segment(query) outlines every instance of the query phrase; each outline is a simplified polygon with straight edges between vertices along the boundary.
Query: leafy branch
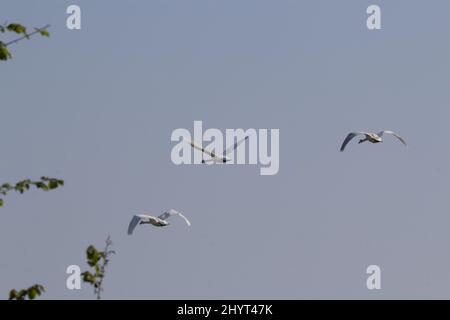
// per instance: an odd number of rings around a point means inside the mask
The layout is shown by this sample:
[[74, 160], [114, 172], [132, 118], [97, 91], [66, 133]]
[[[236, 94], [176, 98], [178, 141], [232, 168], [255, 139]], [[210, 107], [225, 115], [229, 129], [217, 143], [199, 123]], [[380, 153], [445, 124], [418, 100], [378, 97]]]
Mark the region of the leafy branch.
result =
[[[5, 42], [0, 41], [0, 60], [7, 60], [13, 57], [12, 56], [8, 49], [8, 46], [19, 42], [25, 39], [29, 39], [34, 35], [39, 33], [42, 37], [49, 37], [50, 35], [47, 29], [51, 26], [47, 25], [41, 28], [35, 28], [33, 32], [28, 33], [26, 27], [17, 23], [5, 23], [0, 25], [0, 33], [12, 32], [21, 36], [11, 41], [5, 43]], [[40, 181], [32, 181], [29, 179], [21, 181], [13, 185], [6, 183], [0, 186], [0, 195], [5, 196], [10, 191], [14, 191], [22, 193], [30, 189], [31, 186], [35, 186], [37, 189], [41, 189], [45, 191], [52, 190], [64, 185], [64, 181], [62, 180], [46, 177], [41, 177]], [[19, 290], [13, 289], [9, 291], [9, 300], [25, 300], [27, 299], [32, 300], [41, 295], [45, 290], [44, 286], [40, 284], [36, 284], [28, 288]], [[3, 206], [3, 199], [0, 197], [0, 207]]]
[[[18, 182], [14, 185], [7, 183], [0, 185], [0, 195], [4, 196], [10, 191], [15, 191], [21, 193], [21, 194], [29, 190], [31, 186], [35, 186], [36, 188], [41, 190], [46, 191], [52, 190], [64, 185], [64, 181], [59, 179], [52, 178], [46, 177], [41, 177], [40, 181], [32, 181], [28, 179]], [[0, 197], [0, 207], [2, 207], [4, 203], [3, 199]]]
[[94, 286], [94, 293], [97, 297], [97, 299], [101, 299], [101, 294], [103, 290], [103, 282], [106, 272], [106, 268], [108, 264], [110, 259], [110, 255], [116, 253], [111, 249], [112, 245], [112, 242], [109, 235], [105, 242], [106, 243], [104, 251], [99, 251], [92, 245], [89, 246], [86, 251], [87, 261], [88, 265], [94, 269], [93, 273], [86, 271], [82, 273], [83, 277], [83, 281], [90, 284]]
[[25, 39], [30, 39], [34, 35], [39, 33], [42, 37], [49, 37], [50, 33], [48, 32], [48, 28], [50, 28], [50, 25], [47, 25], [41, 28], [34, 28], [34, 32], [28, 33], [26, 27], [20, 24], [16, 23], [5, 23], [0, 26], [0, 33], [13, 32], [22, 36], [11, 41], [5, 43], [0, 40], [0, 60], [7, 60], [13, 58], [8, 48], [9, 45], [17, 43]]
[[41, 285], [40, 284], [36, 284], [26, 289], [23, 289], [19, 291], [12, 289], [9, 294], [9, 300], [26, 300], [27, 297], [30, 300], [32, 300], [39, 296], [44, 292], [45, 292], [45, 288]]

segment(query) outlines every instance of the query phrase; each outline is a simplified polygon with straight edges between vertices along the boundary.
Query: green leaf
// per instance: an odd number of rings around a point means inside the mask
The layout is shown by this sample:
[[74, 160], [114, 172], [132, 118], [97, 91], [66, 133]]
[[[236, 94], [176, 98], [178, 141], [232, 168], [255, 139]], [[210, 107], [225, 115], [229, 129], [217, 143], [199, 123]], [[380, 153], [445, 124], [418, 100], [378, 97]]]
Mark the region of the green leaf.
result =
[[50, 37], [50, 32], [49, 34], [48, 30], [44, 29], [40, 29], [39, 32], [41, 35], [42, 36], [46, 37]]
[[97, 264], [101, 257], [100, 253], [97, 250], [93, 245], [91, 245], [87, 248], [86, 253], [88, 264], [92, 267], [93, 267]]
[[37, 290], [35, 289], [37, 288], [30, 288], [28, 291], [28, 298], [31, 300], [35, 299], [35, 298], [38, 294]]
[[58, 188], [58, 181], [56, 180], [51, 180], [50, 182], [49, 180], [48, 188], [50, 189], [54, 189]]
[[4, 61], [9, 59], [12, 58], [12, 57], [8, 49], [4, 44], [4, 43], [0, 41], [0, 60], [4, 60]]
[[43, 189], [41, 190], [47, 191], [48, 189], [47, 185], [43, 182], [36, 182], [36, 184], [35, 184], [38, 189]]
[[83, 281], [89, 283], [94, 284], [95, 282], [95, 278], [90, 272], [86, 271], [87, 272], [82, 273], [83, 277]]
[[26, 27], [23, 26], [23, 25], [15, 23], [12, 23], [7, 26], [7, 30], [20, 34], [25, 34], [26, 36]]
[[18, 294], [16, 290], [14, 289], [10, 291], [9, 296], [9, 300], [13, 300], [17, 298], [18, 296]]

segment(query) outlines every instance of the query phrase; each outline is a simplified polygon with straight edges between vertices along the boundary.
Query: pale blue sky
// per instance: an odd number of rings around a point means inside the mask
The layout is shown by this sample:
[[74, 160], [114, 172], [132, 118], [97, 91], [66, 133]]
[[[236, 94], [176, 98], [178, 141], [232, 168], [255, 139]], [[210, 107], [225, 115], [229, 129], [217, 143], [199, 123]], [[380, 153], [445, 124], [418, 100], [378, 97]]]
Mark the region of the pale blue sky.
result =
[[[82, 291], [67, 291], [65, 268], [71, 264], [85, 265], [84, 249], [91, 243], [100, 247], [109, 233], [118, 254], [113, 257], [105, 282], [104, 298], [450, 298], [450, 224], [448, 120], [450, 116], [450, 3], [446, 1], [285, 0], [169, 1], [43, 1], [1, 0], [1, 20], [17, 21], [33, 27], [51, 23], [51, 39], [34, 38], [11, 47], [14, 59], [0, 64], [2, 78], [0, 127], [1, 143], [0, 181], [13, 181], [45, 175], [64, 178], [67, 186], [48, 193], [33, 191], [23, 195], [7, 195], [5, 207], [0, 210], [0, 296], [6, 297], [10, 288], [21, 288], [39, 282], [48, 288], [43, 298], [79, 299], [93, 297], [91, 288], [84, 286]], [[170, 135], [175, 128], [192, 128], [194, 120], [203, 120], [205, 128], [280, 128], [280, 172], [275, 177], [260, 176], [257, 166], [174, 166], [170, 160]], [[189, 230], [180, 220], [165, 229], [141, 228], [130, 238], [125, 231], [133, 213], [150, 212], [156, 214], [173, 207], [185, 213], [193, 224]], [[348, 131], [394, 129], [410, 143], [407, 149], [389, 136], [382, 145], [350, 145], [344, 154], [338, 149]], [[374, 32], [366, 30], [366, 6], [375, 3], [381, 5], [383, 30]], [[65, 28], [66, 6], [75, 3], [82, 7], [82, 31], [70, 31]], [[382, 269], [382, 291], [371, 292], [366, 289], [366, 266], [377, 263]]]

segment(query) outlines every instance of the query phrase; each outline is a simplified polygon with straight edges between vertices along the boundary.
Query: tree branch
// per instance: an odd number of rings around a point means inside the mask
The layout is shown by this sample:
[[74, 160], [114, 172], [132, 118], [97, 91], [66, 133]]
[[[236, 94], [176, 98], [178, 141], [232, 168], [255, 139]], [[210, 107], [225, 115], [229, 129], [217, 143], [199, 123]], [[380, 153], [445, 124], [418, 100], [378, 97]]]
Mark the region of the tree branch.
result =
[[42, 31], [46, 31], [47, 29], [51, 27], [51, 25], [47, 25], [41, 28], [36, 28], [34, 29], [36, 30], [29, 34], [26, 34], [23, 36], [9, 42], [2, 44], [6, 47], [7, 47], [12, 44], [14, 44], [22, 40], [27, 39], [32, 36], [38, 33], [41, 33]]

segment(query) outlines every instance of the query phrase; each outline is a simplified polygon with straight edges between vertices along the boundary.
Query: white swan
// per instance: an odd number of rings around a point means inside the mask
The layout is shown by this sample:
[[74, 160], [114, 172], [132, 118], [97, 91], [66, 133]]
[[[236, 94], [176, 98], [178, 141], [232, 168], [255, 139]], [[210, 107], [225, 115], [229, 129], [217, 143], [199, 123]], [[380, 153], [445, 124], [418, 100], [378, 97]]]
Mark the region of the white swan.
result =
[[358, 143], [362, 143], [368, 141], [372, 143], [378, 143], [383, 142], [383, 137], [382, 139], [383, 134], [390, 134], [394, 136], [400, 140], [405, 146], [407, 145], [404, 139], [399, 136], [399, 135], [392, 131], [386, 130], [377, 133], [355, 132], [349, 133], [343, 143], [341, 147], [340, 151], [343, 152], [347, 144], [355, 137], [359, 135], [364, 135], [365, 137], [364, 139], [360, 139]]
[[188, 226], [192, 225], [190, 222], [185, 216], [173, 209], [170, 209], [162, 214], [158, 217], [147, 215], [134, 215], [129, 225], [128, 230], [128, 234], [131, 235], [138, 224], [152, 224], [153, 226], [162, 227], [167, 226], [171, 223], [165, 220], [174, 215], [178, 215], [185, 220]]
[[222, 163], [226, 163], [232, 161], [227, 155], [228, 155], [232, 152], [241, 144], [245, 141], [249, 139], [248, 135], [245, 138], [237, 142], [232, 146], [223, 152], [222, 156], [219, 155], [213, 152], [209, 151], [193, 142], [185, 139], [184, 141], [190, 145], [191, 147], [200, 151], [204, 154], [208, 155], [211, 159], [204, 160], [203, 158], [202, 162], [203, 164], [208, 163], [217, 164]]

